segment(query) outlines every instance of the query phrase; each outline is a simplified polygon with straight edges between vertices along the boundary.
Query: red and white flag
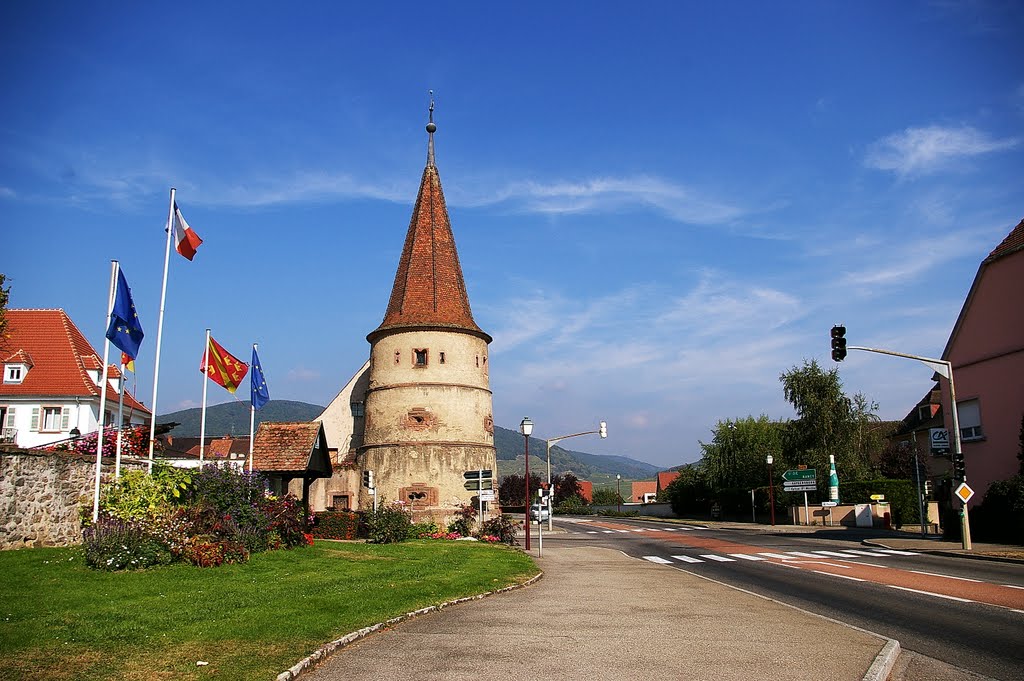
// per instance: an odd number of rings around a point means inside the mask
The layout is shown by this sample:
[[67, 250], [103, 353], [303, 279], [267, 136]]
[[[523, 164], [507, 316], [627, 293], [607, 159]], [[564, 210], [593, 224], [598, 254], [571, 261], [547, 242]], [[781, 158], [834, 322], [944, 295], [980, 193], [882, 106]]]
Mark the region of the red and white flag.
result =
[[183, 217], [175, 202], [174, 207], [173, 229], [174, 233], [175, 247], [178, 253], [191, 261], [196, 253], [197, 249], [204, 242], [188, 224]]

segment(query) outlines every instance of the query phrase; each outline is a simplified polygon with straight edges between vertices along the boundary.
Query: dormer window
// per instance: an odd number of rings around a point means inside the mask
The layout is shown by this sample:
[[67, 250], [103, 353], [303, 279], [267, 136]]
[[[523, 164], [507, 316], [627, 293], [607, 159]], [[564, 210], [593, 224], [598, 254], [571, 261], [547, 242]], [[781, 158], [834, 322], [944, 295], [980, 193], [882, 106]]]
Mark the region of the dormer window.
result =
[[19, 363], [17, 364], [6, 364], [4, 374], [4, 384], [19, 384], [23, 382], [27, 369], [24, 364]]

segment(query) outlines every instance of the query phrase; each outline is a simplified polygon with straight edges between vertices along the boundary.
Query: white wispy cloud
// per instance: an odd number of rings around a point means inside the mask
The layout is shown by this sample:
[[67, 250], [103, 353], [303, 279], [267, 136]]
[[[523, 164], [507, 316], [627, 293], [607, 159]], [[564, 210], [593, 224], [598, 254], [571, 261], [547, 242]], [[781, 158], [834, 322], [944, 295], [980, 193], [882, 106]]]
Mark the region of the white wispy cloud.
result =
[[749, 213], [746, 209], [701, 193], [695, 189], [657, 177], [639, 175], [627, 177], [606, 177], [567, 181], [544, 182], [533, 180], [511, 183], [492, 189], [478, 189], [473, 193], [462, 191], [451, 193], [451, 203], [469, 207], [493, 205], [507, 205], [514, 210], [546, 214], [572, 214], [606, 212], [634, 208], [646, 208], [656, 210], [676, 221], [691, 224], [717, 224], [730, 221]]
[[900, 249], [884, 248], [874, 249], [870, 259], [870, 264], [862, 268], [848, 272], [841, 277], [840, 284], [861, 287], [881, 287], [900, 284], [923, 277], [929, 272], [958, 258], [975, 255], [983, 241], [979, 238], [987, 233], [975, 229], [943, 234], [927, 234], [913, 240], [913, 248], [911, 252]]
[[315, 370], [299, 366], [288, 371], [287, 376], [289, 381], [297, 381], [304, 382], [317, 380], [321, 375]]
[[1016, 146], [1022, 141], [1018, 137], [997, 139], [971, 126], [949, 127], [934, 125], [923, 127], [911, 127], [878, 140], [869, 146], [864, 163], [869, 167], [896, 172], [901, 175], [920, 174], [932, 172], [944, 167], [955, 160], [1008, 149]]

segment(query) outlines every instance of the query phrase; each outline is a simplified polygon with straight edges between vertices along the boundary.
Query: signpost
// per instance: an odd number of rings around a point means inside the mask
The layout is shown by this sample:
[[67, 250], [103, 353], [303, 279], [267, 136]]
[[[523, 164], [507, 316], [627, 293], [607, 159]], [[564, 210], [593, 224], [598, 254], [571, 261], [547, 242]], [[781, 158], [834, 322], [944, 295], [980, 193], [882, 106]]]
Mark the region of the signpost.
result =
[[804, 492], [805, 519], [808, 525], [810, 524], [809, 507], [807, 496], [807, 492], [812, 491], [816, 491], [817, 487], [816, 478], [816, 469], [799, 468], [785, 471], [782, 476], [784, 483], [784, 491], [789, 492]]
[[483, 505], [484, 501], [495, 501], [495, 496], [493, 486], [493, 471], [490, 468], [464, 471], [464, 486], [466, 490], [478, 492], [478, 521], [482, 530], [483, 516]]

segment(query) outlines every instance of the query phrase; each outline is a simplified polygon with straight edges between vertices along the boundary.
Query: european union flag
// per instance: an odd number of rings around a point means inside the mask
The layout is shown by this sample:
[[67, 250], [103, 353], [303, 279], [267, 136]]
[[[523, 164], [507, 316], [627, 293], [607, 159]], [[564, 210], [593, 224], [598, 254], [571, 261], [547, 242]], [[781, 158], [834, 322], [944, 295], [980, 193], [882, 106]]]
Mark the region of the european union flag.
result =
[[254, 345], [252, 354], [251, 371], [251, 402], [254, 409], [261, 409], [270, 399], [269, 392], [255, 346]]
[[132, 358], [136, 358], [144, 335], [127, 283], [122, 270], [118, 267], [118, 275], [114, 303], [108, 328], [105, 335], [107, 339], [122, 351]]

